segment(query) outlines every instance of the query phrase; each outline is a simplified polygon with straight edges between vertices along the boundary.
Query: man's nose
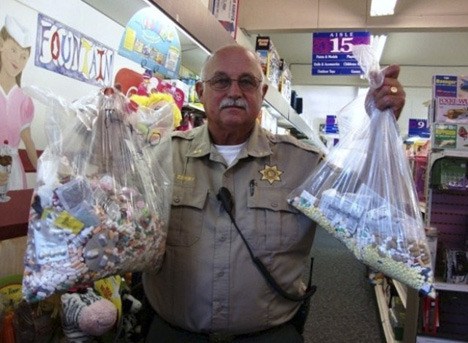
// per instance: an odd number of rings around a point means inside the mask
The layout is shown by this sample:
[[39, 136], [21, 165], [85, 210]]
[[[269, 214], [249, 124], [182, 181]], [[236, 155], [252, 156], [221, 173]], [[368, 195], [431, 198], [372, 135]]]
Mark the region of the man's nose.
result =
[[228, 90], [228, 94], [231, 96], [236, 95], [240, 96], [242, 95], [242, 91], [239, 85], [237, 80], [231, 80], [231, 84]]

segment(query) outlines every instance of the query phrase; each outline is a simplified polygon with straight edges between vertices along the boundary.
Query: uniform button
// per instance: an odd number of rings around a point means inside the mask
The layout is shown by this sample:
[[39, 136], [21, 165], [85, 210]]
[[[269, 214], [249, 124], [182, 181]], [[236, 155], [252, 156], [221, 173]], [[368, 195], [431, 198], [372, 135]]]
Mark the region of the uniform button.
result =
[[217, 273], [217, 275], [220, 279], [223, 275], [224, 277], [224, 271], [221, 271]]
[[277, 202], [273, 202], [272, 201], [271, 206], [274, 208], [278, 207], [278, 203]]
[[175, 197], [174, 200], [175, 203], [179, 203], [180, 202], [180, 198], [179, 197]]
[[224, 242], [226, 239], [226, 235], [222, 235], [219, 239], [220, 242]]

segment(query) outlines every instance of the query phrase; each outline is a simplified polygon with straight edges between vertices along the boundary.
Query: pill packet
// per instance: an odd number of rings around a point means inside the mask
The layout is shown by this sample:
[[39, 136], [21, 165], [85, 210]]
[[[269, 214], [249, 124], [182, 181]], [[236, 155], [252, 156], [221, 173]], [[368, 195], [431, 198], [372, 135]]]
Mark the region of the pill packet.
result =
[[[291, 192], [288, 201], [340, 241], [361, 261], [368, 266], [419, 291], [421, 295], [435, 296], [430, 251], [426, 239], [415, 186], [394, 115], [391, 110], [379, 111], [370, 99], [359, 98], [343, 108], [337, 116], [340, 130], [340, 139], [338, 143], [302, 185]], [[354, 53], [372, 88], [377, 88], [382, 84], [384, 77], [369, 46], [355, 46]]]
[[[86, 285], [105, 277], [124, 273], [158, 269], [161, 265], [165, 247], [171, 193], [170, 170], [171, 146], [165, 142], [170, 141], [170, 129], [166, 129], [164, 122], [172, 128], [172, 123], [165, 118], [168, 114], [164, 111], [150, 114], [154, 122], [149, 122], [148, 113], [141, 114], [142, 109], [129, 106], [129, 100], [112, 87], [70, 103], [50, 92], [34, 87], [28, 87], [27, 93], [46, 104], [49, 118], [45, 124], [48, 144], [38, 161], [37, 178], [31, 204], [26, 251], [24, 256], [23, 297], [28, 303], [42, 300], [55, 293], [64, 292], [75, 286]], [[144, 144], [134, 126], [144, 117], [145, 124], [159, 130], [159, 144]]]

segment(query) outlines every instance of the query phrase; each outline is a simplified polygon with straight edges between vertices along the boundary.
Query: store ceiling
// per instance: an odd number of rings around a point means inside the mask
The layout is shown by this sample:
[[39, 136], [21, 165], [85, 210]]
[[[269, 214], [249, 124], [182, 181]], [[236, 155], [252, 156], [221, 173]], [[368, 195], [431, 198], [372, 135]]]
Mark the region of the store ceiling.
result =
[[411, 70], [411, 75], [424, 72], [430, 72], [437, 67], [451, 67], [468, 72], [468, 0], [398, 0], [395, 10], [395, 15], [382, 17], [369, 17], [370, 0], [289, 0], [287, 7], [283, 5], [283, 11], [274, 10], [286, 2], [279, 0], [252, 0], [241, 1], [239, 11], [239, 25], [253, 40], [257, 34], [270, 36], [280, 55], [291, 67], [294, 84], [300, 85], [309, 84], [343, 84], [356, 82], [356, 77], [318, 76], [310, 76], [312, 31], [358, 31], [364, 29], [368, 30], [373, 34], [388, 34], [388, 39], [381, 60], [381, 65], [398, 64]]
[[[365, 13], [358, 18], [359, 13], [351, 13], [354, 20], [373, 24], [368, 29], [373, 33], [388, 33], [388, 39], [381, 60], [381, 66], [395, 63], [410, 67], [430, 67], [449, 66], [468, 69], [468, 21], [460, 20], [468, 17], [468, 0], [400, 0], [396, 10], [393, 27], [385, 20], [380, 24]], [[240, 6], [250, 6], [249, 13], [257, 13], [255, 19], [249, 22], [248, 18], [239, 18], [239, 25], [253, 43], [257, 34], [270, 36], [280, 55], [291, 67], [295, 84], [315, 84], [326, 83], [327, 77], [320, 76], [315, 78], [304, 74], [304, 69], [297, 66], [311, 66], [311, 39], [313, 30], [330, 31], [325, 25], [314, 24], [315, 28], [287, 28], [273, 29], [272, 25], [282, 25], [278, 22], [271, 24], [259, 18], [258, 12], [263, 16], [271, 16], [268, 11], [277, 4], [278, 5], [283, 1], [275, 0], [249, 0], [249, 2], [240, 2]], [[113, 0], [113, 5], [109, 6], [101, 0], [82, 0], [124, 26], [133, 13], [148, 5], [142, 0]], [[332, 5], [341, 10], [340, 16], [351, 15], [343, 11], [352, 12], [362, 7], [366, 12], [369, 0], [293, 0], [297, 3], [317, 4], [318, 15]], [[206, 56], [194, 43], [181, 35], [183, 64], [197, 73]], [[345, 77], [340, 80], [335, 77], [328, 77], [332, 83], [356, 83], [355, 77]], [[253, 6], [262, 6], [266, 1], [271, 7], [257, 12]], [[410, 28], [404, 21], [410, 19], [417, 24]], [[293, 12], [298, 10], [288, 4], [288, 9]], [[298, 11], [297, 18], [300, 23], [301, 15]], [[326, 25], [333, 25], [334, 18]], [[300, 74], [295, 75], [296, 69]]]

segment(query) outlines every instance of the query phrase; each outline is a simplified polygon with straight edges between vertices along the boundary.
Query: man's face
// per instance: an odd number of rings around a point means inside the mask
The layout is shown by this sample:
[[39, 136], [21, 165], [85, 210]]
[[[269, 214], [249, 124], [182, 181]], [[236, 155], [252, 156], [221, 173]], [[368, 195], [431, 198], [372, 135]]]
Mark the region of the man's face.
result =
[[[242, 49], [228, 48], [218, 52], [216, 56], [210, 61], [205, 70], [205, 79], [212, 82], [197, 83], [197, 92], [200, 99], [204, 106], [210, 127], [210, 130], [238, 130], [248, 132], [252, 129], [260, 112], [263, 100], [267, 90], [267, 85], [261, 83], [262, 75], [261, 68], [254, 56], [250, 53]], [[240, 80], [240, 83], [232, 80]], [[223, 85], [224, 83], [225, 87], [219, 87]]]

